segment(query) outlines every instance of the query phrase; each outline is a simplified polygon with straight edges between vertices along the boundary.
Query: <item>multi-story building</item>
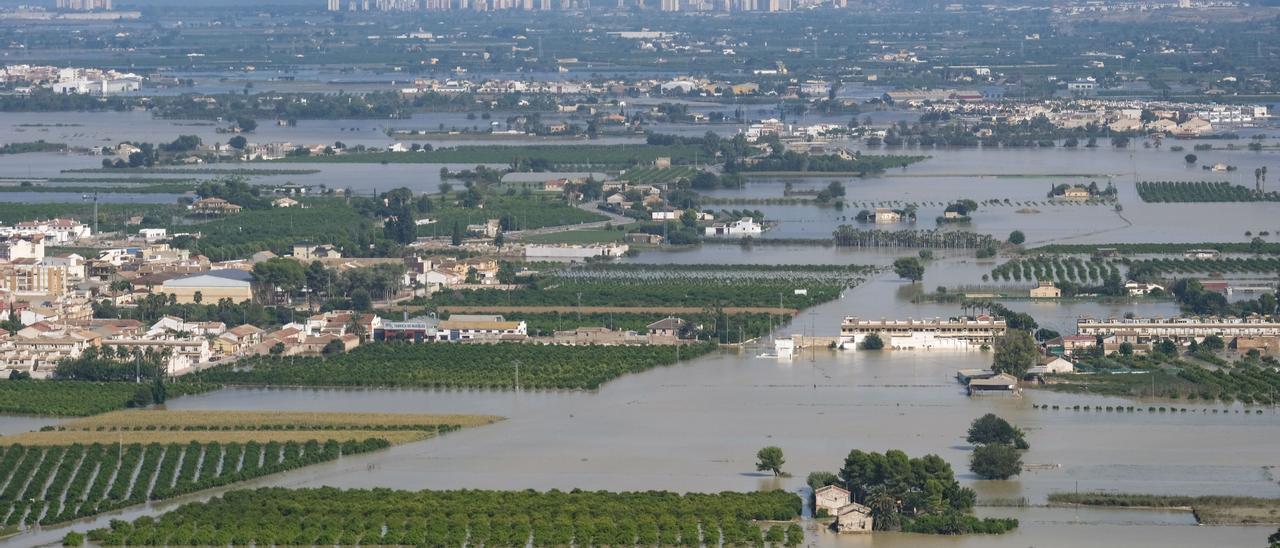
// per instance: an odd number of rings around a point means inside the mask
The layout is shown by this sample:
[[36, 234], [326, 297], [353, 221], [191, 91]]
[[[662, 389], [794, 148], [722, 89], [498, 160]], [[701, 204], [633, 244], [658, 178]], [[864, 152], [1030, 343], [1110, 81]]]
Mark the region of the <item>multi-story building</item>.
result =
[[55, 5], [56, 9], [60, 10], [79, 11], [111, 11], [113, 8], [112, 0], [56, 0]]
[[32, 235], [16, 235], [0, 242], [0, 261], [10, 261], [28, 259], [39, 261], [43, 259], [45, 254], [44, 236], [40, 234]]
[[7, 339], [0, 349], [0, 369], [28, 373], [34, 378], [50, 378], [60, 360], [78, 358], [88, 347], [94, 346], [98, 339], [94, 334], [68, 329], [24, 329], [15, 336]]
[[1238, 337], [1247, 337], [1280, 336], [1280, 322], [1273, 318], [1255, 316], [1247, 318], [1193, 317], [1145, 319], [1114, 319], [1098, 320], [1090, 318], [1077, 319], [1077, 331], [1078, 335], [1101, 336], [1110, 336], [1119, 333], [1132, 333], [1143, 340], [1168, 338], [1176, 341], [1192, 339], [1198, 340], [1214, 335], [1227, 339]]
[[209, 362], [212, 355], [209, 340], [201, 335], [182, 338], [137, 338], [109, 339], [102, 342], [102, 347], [111, 350], [123, 348], [129, 351], [138, 350], [144, 352], [149, 351], [166, 357], [166, 375], [175, 376], [189, 373], [201, 364]]
[[1005, 320], [983, 315], [975, 318], [966, 317], [946, 319], [916, 320], [864, 320], [854, 317], [845, 317], [842, 323], [839, 344], [840, 348], [853, 349], [862, 344], [868, 335], [875, 334], [880, 337], [886, 348], [905, 350], [977, 350], [983, 345], [989, 345], [1007, 332]]
[[20, 259], [6, 263], [0, 263], [0, 288], [18, 296], [39, 296], [54, 299], [61, 297], [66, 293], [68, 276], [66, 266], [46, 264], [32, 259]]
[[55, 218], [47, 220], [21, 221], [12, 227], [0, 227], [0, 236], [25, 236], [42, 235], [48, 243], [55, 245], [62, 245], [74, 243], [81, 239], [90, 237], [92, 233], [90, 227], [72, 219]]

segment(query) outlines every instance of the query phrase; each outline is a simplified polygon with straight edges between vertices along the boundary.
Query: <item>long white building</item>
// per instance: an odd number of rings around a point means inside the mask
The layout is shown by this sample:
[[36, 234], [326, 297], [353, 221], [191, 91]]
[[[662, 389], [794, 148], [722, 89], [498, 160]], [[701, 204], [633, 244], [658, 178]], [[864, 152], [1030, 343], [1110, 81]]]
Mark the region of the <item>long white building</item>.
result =
[[1261, 336], [1280, 336], [1280, 322], [1272, 318], [1257, 317], [1243, 318], [1195, 317], [1179, 317], [1181, 318], [1133, 319], [1110, 319], [1100, 320], [1089, 318], [1081, 318], [1077, 320], [1077, 335], [1108, 336], [1120, 333], [1132, 334], [1142, 338], [1199, 339], [1213, 335], [1222, 337]]
[[843, 349], [856, 349], [871, 334], [877, 334], [883, 341], [885, 348], [899, 350], [978, 350], [983, 345], [991, 345], [996, 338], [1004, 335], [1007, 329], [1006, 321], [988, 316], [981, 316], [974, 318], [965, 317], [945, 319], [867, 320], [846, 316], [842, 322], [839, 345]]

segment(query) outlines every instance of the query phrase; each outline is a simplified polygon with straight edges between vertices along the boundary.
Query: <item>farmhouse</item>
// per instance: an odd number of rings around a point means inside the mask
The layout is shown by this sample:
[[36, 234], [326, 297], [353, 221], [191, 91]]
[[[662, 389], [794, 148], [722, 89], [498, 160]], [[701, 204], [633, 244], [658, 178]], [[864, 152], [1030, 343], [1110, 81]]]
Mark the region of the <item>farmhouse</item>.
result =
[[855, 502], [851, 502], [838, 510], [836, 526], [839, 533], [871, 533], [873, 526], [873, 519], [870, 513], [870, 508], [861, 504]]
[[1074, 364], [1066, 359], [1055, 356], [1045, 356], [1040, 359], [1037, 365], [1028, 369], [1028, 375], [1038, 375], [1053, 374], [1070, 373], [1074, 371]]
[[750, 217], [744, 217], [730, 223], [717, 223], [704, 228], [706, 236], [754, 236], [763, 233], [763, 226]]
[[814, 491], [815, 503], [815, 512], [826, 511], [827, 515], [835, 516], [841, 507], [848, 505], [851, 501], [851, 496], [849, 491], [841, 487], [834, 485], [829, 485], [818, 488]]
[[876, 208], [874, 214], [874, 222], [877, 224], [891, 224], [901, 222], [902, 217], [899, 212], [889, 208]]
[[1032, 298], [1060, 298], [1062, 294], [1061, 289], [1056, 287], [1053, 281], [1040, 281], [1037, 287], [1033, 288], [1029, 291], [1029, 296]]

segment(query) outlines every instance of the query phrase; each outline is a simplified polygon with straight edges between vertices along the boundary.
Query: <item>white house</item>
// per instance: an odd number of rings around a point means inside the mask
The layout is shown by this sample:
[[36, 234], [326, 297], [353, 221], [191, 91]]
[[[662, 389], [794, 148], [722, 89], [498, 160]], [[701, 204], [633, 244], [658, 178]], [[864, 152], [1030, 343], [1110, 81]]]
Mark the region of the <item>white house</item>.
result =
[[1128, 282], [1124, 286], [1129, 296], [1142, 296], [1150, 294], [1153, 291], [1158, 290], [1162, 292], [1166, 290], [1164, 287], [1158, 284], [1150, 283]]
[[1039, 361], [1038, 365], [1032, 367], [1028, 369], [1028, 375], [1037, 375], [1071, 373], [1074, 371], [1074, 364], [1066, 359], [1055, 356], [1046, 356]]
[[151, 243], [167, 238], [167, 230], [163, 228], [143, 228], [138, 230], [138, 236], [145, 240], [146, 242]]
[[755, 236], [760, 235], [763, 231], [763, 226], [750, 217], [744, 217], [731, 223], [717, 223], [705, 228], [705, 235], [710, 236]]
[[71, 219], [56, 218], [48, 220], [22, 221], [11, 227], [0, 228], [0, 235], [7, 236], [28, 236], [38, 234], [43, 235], [47, 240], [55, 245], [73, 243], [83, 238], [88, 238], [91, 234], [91, 230], [88, 226]]

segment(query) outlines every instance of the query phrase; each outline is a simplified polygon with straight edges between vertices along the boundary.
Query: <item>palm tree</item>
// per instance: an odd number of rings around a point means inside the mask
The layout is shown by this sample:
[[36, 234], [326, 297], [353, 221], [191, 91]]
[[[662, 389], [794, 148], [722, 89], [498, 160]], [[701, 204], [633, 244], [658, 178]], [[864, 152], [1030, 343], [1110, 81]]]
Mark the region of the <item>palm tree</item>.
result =
[[899, 505], [897, 500], [884, 486], [876, 486], [869, 491], [865, 499], [867, 505], [870, 510], [870, 514], [873, 519], [873, 528], [877, 530], [893, 530], [900, 527], [900, 520]]

